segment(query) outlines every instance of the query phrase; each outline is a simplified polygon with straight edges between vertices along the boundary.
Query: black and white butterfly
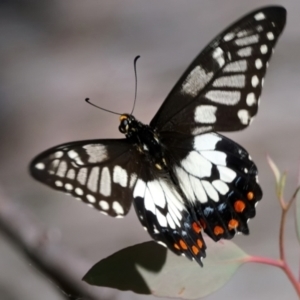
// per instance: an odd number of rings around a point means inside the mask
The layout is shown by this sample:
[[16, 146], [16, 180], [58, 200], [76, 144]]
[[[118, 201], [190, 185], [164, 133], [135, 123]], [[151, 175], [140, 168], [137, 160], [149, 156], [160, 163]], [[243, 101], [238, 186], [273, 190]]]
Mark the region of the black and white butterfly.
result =
[[206, 246], [201, 234], [202, 230], [214, 240], [230, 239], [238, 232], [249, 234], [247, 220], [255, 216], [255, 205], [262, 197], [262, 192], [257, 179], [257, 169], [246, 150], [231, 140], [215, 132], [241, 130], [248, 126], [257, 112], [265, 73], [276, 42], [284, 27], [286, 18], [286, 9], [276, 6], [270, 6], [255, 11], [245, 16], [216, 37], [194, 60], [172, 90], [148, 126], [138, 121], [130, 114], [121, 114], [119, 130], [127, 137], [123, 139], [106, 139], [72, 142], [49, 149], [35, 158], [29, 167], [33, 177], [55, 189], [71, 194], [91, 206], [110, 216], [121, 217], [125, 216], [133, 203], [141, 223], [155, 241], [162, 243], [174, 252], [196, 260], [201, 266]]

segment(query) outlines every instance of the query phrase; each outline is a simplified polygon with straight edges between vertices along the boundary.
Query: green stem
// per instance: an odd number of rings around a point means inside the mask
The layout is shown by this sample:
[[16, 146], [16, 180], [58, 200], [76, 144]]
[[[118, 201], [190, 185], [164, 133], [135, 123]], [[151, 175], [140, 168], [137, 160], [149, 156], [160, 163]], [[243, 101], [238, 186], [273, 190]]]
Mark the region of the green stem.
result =
[[[285, 262], [286, 261], [285, 257], [284, 240], [284, 234], [285, 224], [286, 216], [288, 209], [289, 206], [285, 205], [282, 206], [282, 211], [280, 223], [279, 238], [279, 247], [280, 259]], [[283, 199], [282, 202], [283, 203], [284, 203]]]

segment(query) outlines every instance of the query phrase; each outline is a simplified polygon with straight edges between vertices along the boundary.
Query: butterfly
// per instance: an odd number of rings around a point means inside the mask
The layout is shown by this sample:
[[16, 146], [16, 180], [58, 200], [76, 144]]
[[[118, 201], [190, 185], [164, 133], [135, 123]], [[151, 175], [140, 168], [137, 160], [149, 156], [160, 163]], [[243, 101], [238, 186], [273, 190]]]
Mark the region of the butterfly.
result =
[[126, 136], [122, 139], [100, 139], [72, 142], [54, 147], [38, 155], [30, 164], [30, 172], [35, 179], [55, 189], [72, 195], [105, 214], [115, 217], [125, 217], [133, 204], [140, 222], [154, 240], [162, 244], [178, 255], [183, 255], [198, 262], [202, 267], [202, 260], [206, 255], [206, 245], [202, 235], [203, 231], [216, 242], [222, 239], [230, 239], [237, 233], [249, 234], [247, 221], [255, 216], [255, 206], [262, 197], [262, 191], [258, 182], [258, 170], [247, 151], [235, 142], [216, 132], [241, 130], [248, 126], [257, 112], [265, 74], [277, 40], [284, 27], [286, 19], [286, 9], [278, 6], [269, 6], [250, 13], [233, 24], [212, 40], [190, 65], [168, 95], [149, 125], [142, 124], [131, 114], [120, 114], [119, 131]]

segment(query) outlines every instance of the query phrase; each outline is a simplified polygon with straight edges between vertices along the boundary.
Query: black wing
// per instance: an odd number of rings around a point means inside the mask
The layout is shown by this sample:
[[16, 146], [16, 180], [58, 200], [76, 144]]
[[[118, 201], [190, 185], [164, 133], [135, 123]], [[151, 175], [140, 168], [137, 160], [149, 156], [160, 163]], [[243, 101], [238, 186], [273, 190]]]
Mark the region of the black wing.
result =
[[257, 176], [258, 172], [256, 167], [246, 150], [231, 140], [223, 136], [216, 133], [206, 133], [196, 136], [181, 136], [175, 137], [171, 133], [169, 137], [164, 136], [164, 142], [167, 143], [172, 150], [167, 155], [169, 161], [173, 168], [174, 173], [178, 181], [177, 184], [183, 192], [187, 203], [187, 207], [193, 207], [196, 217], [195, 219], [208, 235], [216, 241], [221, 238], [230, 239], [234, 236], [236, 232], [249, 233], [247, 221], [255, 216], [255, 208], [256, 204], [262, 197], [262, 192], [258, 182]]
[[132, 195], [132, 191], [138, 176], [140, 165], [136, 158], [132, 159], [135, 153], [126, 139], [94, 140], [73, 142], [54, 147], [38, 155], [30, 164], [30, 172], [35, 179], [55, 189], [72, 195], [105, 214], [116, 217], [121, 217], [127, 214], [130, 208], [133, 199]]
[[252, 117], [256, 115], [264, 79], [268, 63], [278, 38], [284, 27], [286, 19], [286, 11], [283, 7], [272, 6], [259, 9], [247, 15], [232, 25], [210, 42], [206, 48], [198, 55], [179, 80], [168, 96], [151, 122], [151, 126], [159, 131], [173, 131], [196, 135], [202, 132], [211, 131], [232, 131], [242, 129], [249, 125]]
[[186, 205], [183, 195], [181, 194], [172, 180], [169, 173], [159, 171], [151, 168], [145, 162], [141, 171], [133, 191], [134, 203], [135, 209], [141, 223], [155, 241], [167, 247], [178, 255], [183, 255], [190, 259], [195, 259], [202, 267], [202, 259], [205, 255], [206, 246], [201, 233], [201, 227], [195, 216]]
[[[193, 225], [192, 216], [186, 207], [183, 199], [166, 173], [160, 173], [147, 158], [136, 150], [126, 139], [119, 140], [98, 140], [73, 142], [54, 147], [38, 155], [30, 164], [30, 172], [35, 179], [55, 189], [69, 194], [106, 214], [116, 217], [122, 217], [127, 214], [133, 201], [138, 216], [142, 224], [157, 242], [161, 242], [177, 254], [184, 254], [189, 258], [194, 258], [202, 265], [201, 258], [205, 256], [205, 244], [198, 225]], [[195, 231], [196, 227], [200, 231]]]

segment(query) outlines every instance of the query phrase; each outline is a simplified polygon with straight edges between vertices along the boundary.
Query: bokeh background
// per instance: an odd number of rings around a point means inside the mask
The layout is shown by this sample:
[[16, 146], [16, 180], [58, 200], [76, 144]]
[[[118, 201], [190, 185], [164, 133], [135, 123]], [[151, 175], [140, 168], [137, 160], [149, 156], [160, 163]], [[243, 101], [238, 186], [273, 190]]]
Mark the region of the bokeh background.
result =
[[[0, 5], [0, 167], [0, 186], [11, 200], [30, 211], [41, 223], [49, 228], [61, 239], [62, 244], [92, 264], [126, 246], [149, 240], [147, 233], [142, 229], [133, 209], [125, 219], [115, 219], [104, 216], [67, 196], [54, 191], [34, 181], [28, 174], [28, 164], [35, 155], [49, 147], [68, 141], [97, 138], [119, 137], [117, 116], [92, 108], [83, 101], [86, 96], [103, 107], [121, 112], [130, 112], [134, 95], [133, 58], [138, 54], [142, 56], [138, 63], [138, 98], [134, 116], [144, 122], [149, 122], [172, 87], [190, 62], [211, 39], [228, 25], [251, 10], [270, 3], [264, 0], [100, 0], [45, 0], [41, 1], [1, 0]], [[300, 4], [298, 0], [272, 0], [273, 4], [280, 4], [286, 7], [288, 14], [287, 26], [278, 44], [268, 71], [258, 116], [247, 130], [228, 135], [242, 145], [250, 152], [260, 171], [260, 181], [264, 191], [264, 197], [258, 208], [256, 218], [250, 222], [251, 236], [237, 236], [234, 241], [248, 253], [276, 258], [278, 254], [278, 235], [280, 208], [275, 196], [274, 180], [266, 161], [266, 153], [270, 154], [282, 170], [288, 170], [287, 196], [292, 193], [297, 181], [300, 152], [300, 84]], [[62, 299], [52, 284], [31, 265], [4, 237], [0, 235], [0, 299], [45, 300], [58, 300]], [[249, 264], [241, 267], [229, 283], [222, 289], [211, 295], [206, 299], [296, 299], [296, 295], [286, 277], [281, 271], [268, 266]], [[294, 230], [294, 222], [292, 212], [288, 220], [286, 234], [287, 256], [294, 272], [298, 272], [299, 247]], [[106, 289], [104, 295], [118, 299], [153, 299], [149, 297]]]

